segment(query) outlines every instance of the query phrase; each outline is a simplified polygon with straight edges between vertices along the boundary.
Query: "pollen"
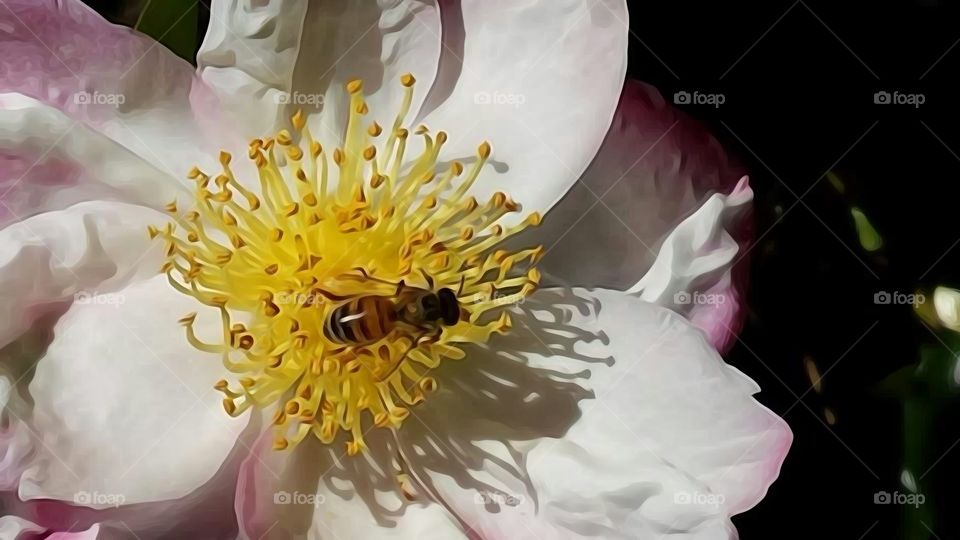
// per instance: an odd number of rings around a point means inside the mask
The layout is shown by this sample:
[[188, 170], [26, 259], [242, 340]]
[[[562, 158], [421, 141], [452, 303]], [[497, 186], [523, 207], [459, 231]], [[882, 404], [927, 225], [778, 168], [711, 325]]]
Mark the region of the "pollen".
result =
[[[491, 154], [491, 144], [481, 141], [468, 165], [439, 159], [448, 134], [406, 124], [416, 80], [409, 73], [399, 80], [404, 95], [396, 119], [388, 129], [368, 120], [362, 81], [348, 82], [349, 114], [344, 138], [339, 145], [324, 146], [310, 133], [309, 120], [300, 110], [290, 118], [290, 128], [250, 143], [247, 154], [250, 164], [235, 173], [231, 154], [219, 153], [220, 171], [212, 175], [195, 167], [187, 175], [196, 184], [193, 201], [171, 201], [166, 207], [173, 220], [166, 227], [148, 227], [149, 236], [165, 243], [167, 258], [161, 269], [174, 289], [193, 298], [221, 321], [223, 335], [214, 343], [202, 342], [193, 329], [203, 310], [183, 315], [178, 321], [185, 329], [185, 339], [198, 350], [219, 355], [234, 379], [215, 381], [226, 413], [236, 417], [252, 407], [273, 409], [274, 449], [288, 450], [312, 434], [326, 444], [341, 444], [349, 456], [364, 451], [364, 434], [374, 428], [396, 429], [444, 383], [430, 373], [444, 361], [465, 359], [464, 344], [486, 342], [493, 334], [508, 332], [513, 324], [505, 308], [533, 292], [541, 279], [534, 266], [543, 254], [542, 247], [510, 251], [498, 248], [504, 240], [541, 221], [536, 212], [508, 227], [500, 223], [505, 215], [520, 212], [522, 207], [500, 191], [484, 202], [468, 195]], [[398, 325], [372, 343], [342, 343], [331, 340], [322, 329], [335, 309], [357, 298], [379, 295], [399, 304], [399, 284], [429, 291], [454, 290], [461, 309], [461, 320], [430, 332]], [[406, 155], [410, 136], [421, 138], [423, 151], [418, 155]]]

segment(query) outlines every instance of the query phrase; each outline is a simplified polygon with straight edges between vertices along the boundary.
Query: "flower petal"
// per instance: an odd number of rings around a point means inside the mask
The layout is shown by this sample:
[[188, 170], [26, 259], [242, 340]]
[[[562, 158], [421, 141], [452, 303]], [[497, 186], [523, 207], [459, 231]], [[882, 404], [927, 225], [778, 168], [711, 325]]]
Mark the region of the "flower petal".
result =
[[[669, 104], [655, 88], [639, 81], [631, 80], [625, 86], [613, 123], [595, 160], [563, 200], [553, 208], [541, 227], [524, 232], [516, 241], [526, 244], [542, 243], [548, 249], [540, 267], [549, 282], [569, 286], [600, 286], [626, 290], [635, 286], [654, 263], [668, 234], [707, 202], [715, 193], [729, 194], [737, 187], [744, 173], [706, 128]], [[714, 319], [698, 314], [695, 318], [696, 324], [707, 330], [712, 342], [723, 352], [734, 336], [725, 327], [738, 330], [741, 320], [740, 292], [745, 284], [748, 260], [738, 260], [736, 267], [713, 273], [714, 281], [697, 283], [699, 292], [726, 296], [721, 310], [715, 306], [694, 306], [684, 313], [708, 311]], [[735, 209], [724, 213], [724, 222], [703, 226], [715, 231], [706, 237], [709, 242], [728, 236], [743, 250], [752, 241], [749, 201]], [[705, 255], [708, 246], [701, 246]]]
[[97, 199], [121, 200], [161, 208], [179, 195], [185, 197], [189, 195], [183, 184], [103, 135], [68, 117], [60, 111], [20, 94], [0, 94], [0, 226], [45, 211], [62, 209], [73, 203]]
[[316, 136], [331, 147], [339, 145], [346, 121], [344, 84], [353, 79], [363, 79], [372, 120], [388, 127], [399, 106], [402, 95], [399, 79], [402, 74], [412, 71], [420, 81], [411, 107], [415, 114], [434, 78], [440, 54], [440, 12], [433, 0], [381, 0], [377, 2], [308, 2], [301, 0], [276, 1], [254, 6], [239, 0], [215, 0], [212, 5], [210, 26], [197, 58], [203, 79], [213, 87], [228, 108], [243, 112], [245, 136], [258, 137], [273, 131], [299, 108], [308, 114], [323, 111], [323, 116], [311, 115], [310, 124]]
[[280, 97], [291, 92], [293, 68], [297, 59], [307, 5], [306, 0], [287, 0], [253, 3], [243, 0], [215, 0], [211, 3], [209, 27], [197, 56], [199, 72], [204, 81], [213, 88], [226, 109], [234, 111], [246, 138], [259, 137], [273, 132], [280, 121]]
[[416, 477], [482, 538], [644, 538], [648, 537], [707, 538], [736, 537], [728, 517], [756, 505], [776, 477], [792, 438], [788, 425], [752, 398], [759, 387], [743, 374], [725, 363], [700, 332], [673, 312], [621, 292], [575, 290], [572, 295], [549, 289], [540, 291], [518, 309], [513, 332], [490, 344], [489, 350], [471, 350], [463, 364], [444, 364], [433, 374], [442, 385], [400, 430], [402, 446]]
[[32, 523], [20, 517], [9, 515], [0, 516], [0, 538], [9, 539], [18, 539], [22, 533], [44, 533], [44, 528]]
[[[227, 373], [217, 355], [197, 351], [188, 344], [176, 318], [196, 307], [193, 300], [170, 289], [163, 275], [118, 290], [77, 301], [56, 325], [54, 338], [38, 366], [29, 390], [35, 402], [31, 422], [41, 445], [32, 467], [21, 477], [20, 494], [23, 499], [46, 498], [73, 501], [77, 504], [98, 508], [183, 497], [209, 480], [225, 460], [249, 418], [231, 418], [222, 410], [221, 396], [212, 386]], [[199, 339], [214, 342], [222, 331], [218, 315], [200, 314], [195, 325]]]
[[720, 351], [726, 351], [733, 343], [742, 326], [743, 297], [741, 292], [745, 279], [745, 267], [742, 263], [742, 246], [729, 231], [736, 231], [753, 197], [747, 180], [744, 176], [729, 196], [715, 194], [692, 215], [675, 228], [665, 240], [651, 269], [629, 292], [635, 293], [645, 300], [667, 307], [687, 316], [694, 324], [706, 332], [711, 343]]
[[[602, 285], [621, 289], [633, 286], [652, 264], [660, 244], [669, 232], [714, 193], [728, 193], [743, 175], [742, 169], [730, 161], [725, 151], [703, 126], [666, 102], [655, 87], [631, 79], [625, 86], [611, 127], [596, 158], [584, 173], [581, 181], [551, 212], [540, 229], [540, 241], [553, 246], [541, 266], [564, 284]], [[614, 253], [618, 260], [602, 265], [578, 264], [593, 257], [607, 262]]]
[[156, 273], [163, 256], [161, 244], [149, 241], [145, 230], [149, 224], [164, 225], [166, 216], [146, 208], [127, 204], [98, 201], [78, 204], [61, 211], [43, 213], [0, 230], [0, 348], [18, 337], [38, 319], [55, 309], [56, 305], [72, 301], [76, 295], [88, 295], [92, 292], [113, 292], [137, 280]]
[[160, 168], [182, 174], [190, 167], [181, 160], [194, 160], [206, 145], [205, 130], [217, 128], [218, 124], [213, 96], [200, 82], [191, 65], [151, 39], [125, 27], [111, 24], [79, 0], [6, 0], [0, 8], [0, 42], [5, 53], [0, 61], [0, 91], [23, 93], [64, 111], [74, 118], [96, 128]]
[[[310, 438], [291, 452], [273, 451], [271, 434], [267, 433], [254, 448], [242, 468], [237, 490], [237, 513], [241, 531], [246, 537], [278, 540], [296, 537], [325, 538], [410, 538], [443, 539], [463, 537], [463, 531], [444, 508], [436, 504], [410, 505], [400, 497], [393, 479], [384, 473], [392, 457], [376, 451], [385, 440], [381, 433], [371, 431], [369, 435], [375, 449], [370, 459], [345, 459], [341, 453]], [[382, 482], [372, 481], [372, 476]]]
[[622, 0], [541, 0], [519, 3], [509, 0], [443, 3], [443, 53], [440, 70], [421, 113], [422, 121], [433, 129], [447, 130], [451, 137], [440, 157], [473, 161], [478, 144], [487, 139], [493, 148], [489, 162], [476, 187], [477, 198], [484, 200], [497, 191], [506, 191], [527, 210], [545, 212], [572, 186], [595, 155], [609, 127], [620, 94], [626, 69], [628, 27], [626, 6]]

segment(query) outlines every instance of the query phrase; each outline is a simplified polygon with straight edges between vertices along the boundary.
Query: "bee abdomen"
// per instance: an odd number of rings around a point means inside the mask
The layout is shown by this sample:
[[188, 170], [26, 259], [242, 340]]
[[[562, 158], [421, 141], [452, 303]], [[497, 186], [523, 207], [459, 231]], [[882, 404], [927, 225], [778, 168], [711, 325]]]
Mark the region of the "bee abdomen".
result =
[[396, 319], [394, 303], [388, 298], [375, 296], [367, 296], [354, 299], [336, 308], [327, 319], [324, 326], [324, 332], [327, 338], [335, 342], [345, 344], [364, 344], [376, 341], [387, 335], [394, 325]]

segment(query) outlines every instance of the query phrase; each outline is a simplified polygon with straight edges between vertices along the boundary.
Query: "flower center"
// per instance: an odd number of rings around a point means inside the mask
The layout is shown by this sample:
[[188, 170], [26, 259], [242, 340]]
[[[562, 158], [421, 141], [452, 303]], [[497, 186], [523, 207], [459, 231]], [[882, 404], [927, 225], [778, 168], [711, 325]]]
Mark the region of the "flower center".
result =
[[504, 239], [541, 220], [536, 212], [511, 228], [497, 224], [506, 213], [520, 212], [520, 206], [500, 191], [483, 204], [467, 194], [491, 153], [490, 145], [484, 141], [467, 169], [458, 161], [443, 165], [437, 159], [448, 135], [420, 126], [413, 133], [423, 139], [423, 153], [410, 159], [405, 154], [410, 133], [403, 122], [411, 104], [415, 79], [409, 74], [400, 78], [405, 91], [400, 110], [389, 132], [363, 119], [368, 111], [360, 81], [349, 82], [350, 110], [343, 147], [328, 152], [313, 138], [301, 110], [291, 118], [294, 133], [283, 129], [272, 138], [252, 140], [248, 154], [259, 174], [259, 190], [247, 188], [234, 176], [229, 153], [220, 152], [221, 173], [214, 178], [194, 167], [188, 176], [197, 183], [192, 208], [183, 213], [175, 200], [166, 207], [176, 222], [148, 232], [166, 242], [168, 256], [162, 268], [174, 288], [219, 311], [222, 324], [222, 342], [204, 343], [194, 333], [195, 312], [181, 318], [189, 342], [199, 350], [220, 354], [226, 368], [237, 375], [237, 382], [218, 381], [226, 413], [236, 416], [252, 406], [280, 405], [274, 417], [276, 450], [291, 447], [311, 433], [330, 444], [344, 431], [347, 454], [356, 455], [364, 448], [365, 425], [396, 429], [438, 384], [428, 373], [445, 359], [463, 359], [462, 343], [485, 343], [494, 332], [506, 332], [512, 324], [503, 308], [533, 292], [541, 277], [533, 266], [542, 255], [542, 247], [510, 252], [497, 247]]

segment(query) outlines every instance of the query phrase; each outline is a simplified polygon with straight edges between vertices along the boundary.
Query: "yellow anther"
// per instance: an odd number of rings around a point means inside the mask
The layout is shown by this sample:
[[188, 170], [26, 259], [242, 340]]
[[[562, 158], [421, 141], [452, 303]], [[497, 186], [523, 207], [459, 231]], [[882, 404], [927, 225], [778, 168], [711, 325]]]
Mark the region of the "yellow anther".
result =
[[375, 122], [369, 126], [368, 130], [368, 134], [372, 137], [377, 137], [382, 133], [382, 129], [380, 125], [376, 122]]
[[298, 109], [291, 117], [291, 122], [296, 129], [301, 130], [306, 124], [306, 119], [303, 113], [302, 109]]
[[352, 94], [360, 92], [363, 88], [363, 84], [362, 80], [355, 79], [350, 81], [346, 84], [346, 88], [348, 92]]
[[491, 145], [487, 142], [483, 142], [478, 148], [478, 154], [481, 159], [484, 159], [488, 158], [491, 152]]
[[410, 87], [414, 85], [416, 81], [415, 77], [411, 73], [406, 73], [401, 76], [401, 84], [405, 87]]

